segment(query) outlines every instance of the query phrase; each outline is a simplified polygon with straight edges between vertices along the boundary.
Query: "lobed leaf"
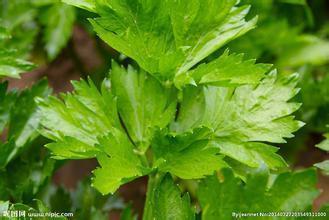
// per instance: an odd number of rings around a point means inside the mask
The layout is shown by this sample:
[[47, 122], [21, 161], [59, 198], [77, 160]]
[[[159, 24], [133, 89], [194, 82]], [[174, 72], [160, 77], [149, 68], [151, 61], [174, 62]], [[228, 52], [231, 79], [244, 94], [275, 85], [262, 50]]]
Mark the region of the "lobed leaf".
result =
[[[319, 194], [316, 188], [316, 172], [311, 169], [303, 171], [290, 173], [282, 173], [275, 177], [271, 176], [264, 170], [254, 174], [249, 174], [245, 185], [238, 179], [234, 177], [231, 171], [227, 170], [223, 170], [221, 178], [215, 175], [209, 177], [201, 182], [198, 189], [198, 197], [202, 210], [202, 219], [208, 220], [217, 219], [228, 219], [232, 218], [232, 213], [239, 214], [237, 213], [277, 212], [310, 211], [312, 206], [312, 202]], [[275, 219], [275, 217], [263, 217], [263, 219]]]
[[31, 71], [35, 66], [34, 64], [28, 61], [22, 60], [24, 59], [17, 58], [16, 50], [10, 50], [3, 48], [2, 48], [0, 52], [0, 77], [5, 77], [20, 78], [20, 74], [29, 71]]
[[314, 166], [318, 168], [322, 171], [323, 171], [324, 174], [329, 175], [329, 160], [324, 160], [324, 161], [317, 163], [314, 164]]
[[146, 151], [151, 141], [155, 129], [158, 128], [162, 129], [167, 126], [174, 117], [176, 109], [176, 93], [175, 89], [169, 87], [165, 87], [153, 77], [143, 71], [138, 71], [129, 66], [127, 70], [113, 62], [112, 64], [111, 77], [111, 82], [113, 94], [117, 99], [118, 110], [121, 118], [130, 137], [143, 153]]
[[147, 71], [163, 81], [170, 80], [175, 80], [176, 86], [181, 87], [187, 80], [185, 74], [190, 69], [213, 52], [231, 40], [236, 38], [255, 27], [256, 18], [246, 22], [244, 18], [250, 8], [246, 6], [236, 7], [237, 0], [214, 1], [210, 0], [204, 1], [197, 0], [189, 1], [185, 0], [181, 1], [173, 0], [159, 1], [145, 1], [117, 0], [113, 1], [95, 0], [96, 10], [100, 17], [92, 19], [90, 21], [98, 35], [113, 48], [137, 61], [140, 66]]
[[228, 85], [235, 86], [246, 84], [257, 84], [265, 75], [265, 73], [269, 71], [272, 65], [268, 64], [255, 64], [255, 60], [243, 60], [243, 54], [230, 54], [227, 49], [221, 56], [214, 60], [208, 63], [204, 63], [199, 65], [194, 69], [186, 73], [189, 75], [199, 84], [208, 84], [220, 86], [224, 86]]
[[55, 3], [50, 6], [44, 13], [41, 21], [45, 26], [45, 32], [43, 37], [45, 43], [45, 47], [47, 54], [50, 59], [54, 59], [58, 55], [61, 50], [65, 46], [71, 35], [75, 18], [75, 11], [74, 7], [65, 4], [59, 3]]
[[192, 179], [203, 178], [207, 175], [211, 175], [214, 171], [227, 166], [223, 160], [223, 156], [219, 154], [219, 149], [210, 144], [208, 140], [203, 140], [201, 137], [203, 131], [199, 131], [201, 136], [197, 138], [197, 132], [191, 134], [172, 137], [169, 135], [158, 135], [152, 144], [155, 160], [154, 167], [158, 168], [159, 171], [164, 172], [169, 172], [183, 179]]
[[329, 133], [326, 134], [324, 134], [324, 136], [326, 139], [322, 141], [322, 142], [315, 146], [323, 150], [328, 152], [329, 150]]
[[26, 89], [21, 92], [13, 91], [7, 91], [7, 82], [0, 84], [0, 95], [1, 99], [0, 116], [0, 127], [1, 131], [5, 128], [7, 128], [6, 142], [0, 144], [1, 157], [0, 162], [0, 169], [2, 169], [12, 160], [16, 157], [18, 153], [26, 148], [29, 143], [36, 139], [39, 135], [37, 131], [40, 125], [40, 116], [37, 110], [37, 105], [34, 99], [38, 97], [45, 97], [50, 94], [50, 89], [48, 88], [47, 81], [42, 80], [29, 89]]
[[[329, 175], [329, 160], [324, 160], [324, 161], [317, 163], [314, 164], [314, 166], [320, 169], [327, 175]], [[326, 139], [322, 141], [322, 142], [315, 146], [327, 152], [329, 151], [329, 135], [328, 133], [323, 136], [326, 138]]]
[[295, 88], [297, 81], [297, 76], [293, 75], [289, 77], [278, 78], [276, 72], [272, 71], [269, 75], [262, 80], [258, 86], [246, 85], [235, 88], [228, 88], [211, 86], [195, 87], [189, 87], [183, 90], [183, 99], [181, 103], [177, 120], [171, 126], [172, 132], [180, 134], [192, 131], [194, 129], [202, 127], [207, 127], [213, 132], [208, 138], [213, 140], [214, 145], [220, 149], [220, 153], [233, 158], [252, 167], [256, 167], [263, 163], [273, 169], [280, 167], [285, 166], [283, 159], [275, 153], [276, 149], [265, 144], [257, 143], [261, 142], [284, 143], [284, 138], [293, 137], [292, 133], [301, 127], [303, 123], [295, 120], [291, 114], [299, 108], [300, 104], [288, 101], [296, 95], [299, 90]]
[[49, 100], [39, 100], [39, 106], [42, 117], [41, 124], [45, 127], [41, 131], [43, 135], [55, 141], [56, 142], [45, 146], [52, 150], [53, 150], [57, 159], [74, 158], [90, 158], [95, 157], [95, 151], [98, 151], [94, 146], [98, 141], [98, 137], [106, 135], [114, 128], [120, 128], [120, 122], [117, 115], [115, 99], [103, 83], [101, 91], [98, 90], [91, 80], [87, 82], [81, 81], [72, 83], [76, 91], [72, 94], [63, 94], [62, 97], [64, 102], [54, 97], [50, 97]]
[[101, 167], [97, 169], [93, 172], [95, 176], [93, 179], [93, 186], [97, 189], [104, 194], [110, 193], [114, 193], [121, 185], [138, 177], [145, 175], [147, 171], [147, 167], [144, 167], [140, 158], [134, 152], [134, 147], [126, 135], [126, 134], [119, 130], [113, 130], [109, 135], [102, 138], [100, 138], [98, 147], [103, 151], [97, 155], [97, 159]]
[[10, 115], [10, 111], [12, 107], [15, 103], [16, 97], [17, 99], [17, 94], [14, 92], [7, 92], [8, 84], [8, 82], [3, 82], [1, 83], [0, 84], [0, 132], [4, 132], [3, 131], [7, 124], [8, 126]]
[[96, 11], [96, 9], [95, 0], [62, 0], [64, 3], [72, 5], [80, 8], [94, 12]]
[[166, 219], [189, 220], [195, 219], [195, 215], [193, 210], [190, 205], [190, 196], [186, 193], [182, 196], [179, 188], [175, 185], [173, 180], [171, 176], [167, 174], [166, 176], [153, 177], [152, 184], [152, 193], [149, 194], [146, 203], [146, 210], [143, 217], [144, 220], [153, 219], [166, 220]]

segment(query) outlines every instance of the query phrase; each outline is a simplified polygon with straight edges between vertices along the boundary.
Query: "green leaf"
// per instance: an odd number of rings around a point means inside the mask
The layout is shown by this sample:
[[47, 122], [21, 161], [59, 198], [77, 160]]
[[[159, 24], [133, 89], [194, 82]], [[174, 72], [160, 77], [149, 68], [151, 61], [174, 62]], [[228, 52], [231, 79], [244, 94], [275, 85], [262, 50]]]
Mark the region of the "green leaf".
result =
[[191, 208], [189, 195], [186, 192], [182, 197], [181, 194], [182, 194], [179, 188], [175, 185], [171, 176], [167, 174], [167, 175], [160, 177], [152, 177], [157, 179], [153, 180], [155, 185], [152, 185], [152, 192], [148, 195], [146, 206], [146, 210], [143, 217], [144, 220], [152, 219], [163, 220], [171, 219], [180, 220], [191, 220], [195, 218], [194, 210]]
[[329, 152], [329, 133], [323, 135], [325, 136], [323, 137], [327, 138], [320, 143], [315, 146], [325, 151]]
[[0, 26], [0, 40], [4, 40], [12, 38], [11, 37], [9, 31], [5, 28]]
[[87, 82], [81, 81], [72, 82], [75, 89], [73, 94], [62, 94], [63, 102], [57, 98], [51, 96], [48, 101], [39, 99], [39, 107], [42, 118], [41, 123], [44, 127], [41, 132], [45, 136], [56, 142], [46, 145], [55, 155], [56, 159], [61, 159], [74, 158], [78, 159], [94, 157], [97, 150], [94, 146], [98, 141], [98, 137], [106, 135], [110, 132], [113, 127], [120, 128], [120, 122], [117, 115], [115, 99], [106, 87], [105, 83], [102, 84], [101, 91], [98, 90], [91, 80]]
[[128, 138], [125, 133], [124, 133], [119, 130], [113, 130], [107, 137], [100, 138], [98, 147], [103, 151], [97, 155], [97, 159], [101, 167], [96, 169], [93, 173], [94, 173], [93, 186], [101, 192], [102, 194], [113, 193], [123, 184], [145, 174], [147, 168], [143, 166], [141, 159], [134, 152], [134, 147]]
[[[210, 86], [200, 87], [189, 87], [184, 92], [179, 115], [175, 124], [173, 124], [173, 130], [179, 133], [187, 131], [193, 128], [205, 126], [213, 129], [217, 137], [224, 138], [232, 138], [244, 141], [264, 141], [276, 143], [282, 143], [286, 141], [283, 138], [293, 137], [291, 133], [297, 130], [303, 123], [293, 120], [293, 116], [288, 116], [300, 107], [300, 104], [288, 101], [298, 93], [299, 89], [295, 88], [297, 81], [297, 75], [294, 74], [288, 77], [282, 77], [278, 78], [276, 72], [272, 71], [267, 77], [263, 79], [259, 85], [255, 86], [247, 85], [234, 88], [226, 88]], [[191, 116], [191, 112], [196, 115]]]
[[187, 75], [189, 75], [199, 84], [213, 84], [222, 86], [225, 85], [232, 85], [230, 86], [245, 84], [256, 84], [263, 78], [265, 73], [268, 72], [272, 65], [266, 64], [255, 64], [255, 60], [243, 60], [243, 54], [230, 54], [227, 49], [220, 57], [208, 63], [201, 64], [194, 69], [188, 72]]
[[8, 125], [8, 130], [7, 137], [8, 141], [0, 144], [1, 157], [0, 162], [0, 169], [4, 168], [19, 152], [23, 150], [35, 139], [40, 135], [37, 131], [40, 125], [40, 116], [37, 111], [37, 107], [36, 103], [34, 99], [38, 97], [46, 97], [50, 92], [48, 85], [46, 80], [41, 80], [39, 83], [35, 84], [32, 88], [23, 90], [22, 92], [10, 92], [6, 93], [7, 83], [1, 84], [1, 88], [0, 95], [3, 99], [1, 100], [3, 105], [0, 106], [1, 112], [1, 129]]
[[0, 132], [4, 131], [3, 130], [8, 124], [10, 116], [10, 111], [12, 107], [15, 103], [16, 97], [16, 93], [12, 91], [11, 92], [7, 92], [8, 84], [8, 82], [3, 82], [1, 83], [0, 84]]
[[92, 145], [87, 144], [75, 138], [68, 136], [63, 136], [62, 139], [56, 142], [49, 143], [44, 146], [50, 149], [53, 155], [52, 157], [55, 159], [60, 160], [69, 158], [70, 159], [82, 159], [95, 157], [97, 152], [97, 149]]
[[[254, 60], [244, 60], [243, 56], [226, 52], [215, 60], [199, 65], [206, 58], [225, 44], [254, 27], [256, 20], [246, 21], [245, 17], [249, 10], [249, 6], [242, 6], [235, 0], [205, 0], [134, 1], [130, 0], [94, 1], [69, 1], [74, 5], [95, 10], [100, 17], [90, 20], [98, 35], [120, 52], [136, 60], [141, 69], [137, 71], [130, 66], [125, 70], [113, 62], [110, 80], [106, 79], [99, 92], [93, 83], [75, 82], [75, 92], [62, 96], [63, 101], [55, 98], [40, 103], [44, 127], [42, 133], [56, 142], [47, 145], [57, 159], [79, 159], [96, 157], [100, 166], [94, 173], [94, 186], [103, 193], [113, 193], [123, 184], [151, 172], [167, 172], [180, 178], [187, 179], [202, 178], [228, 165], [224, 161], [233, 160], [237, 163], [242, 163], [249, 168], [258, 168], [264, 166], [274, 170], [286, 165], [282, 158], [276, 153], [277, 149], [268, 143], [284, 143], [286, 138], [293, 137], [292, 133], [303, 125], [291, 116], [301, 105], [290, 101], [298, 92], [296, 74], [289, 77], [277, 76], [275, 71], [268, 73], [270, 65], [256, 64]], [[175, 89], [174, 84], [182, 90]], [[147, 167], [149, 162], [152, 168]]]
[[220, 139], [213, 142], [214, 146], [218, 147], [220, 149], [220, 153], [236, 160], [251, 167], [256, 168], [261, 167], [265, 165], [269, 168], [275, 170], [279, 168], [287, 166], [286, 162], [284, 160], [281, 156], [276, 153], [279, 149], [275, 147], [263, 143], [253, 142], [240, 143], [230, 140], [224, 140]]
[[38, 29], [33, 20], [36, 13], [36, 9], [31, 6], [30, 1], [18, 1], [14, 0], [12, 1], [1, 1], [0, 4], [1, 11], [0, 16], [0, 77], [7, 77], [20, 78], [20, 74], [26, 72], [31, 71], [35, 66], [34, 64], [25, 60], [27, 57], [28, 53], [32, 48], [33, 41]]
[[15, 201], [30, 200], [38, 191], [48, 178], [52, 172], [54, 167], [54, 161], [49, 159], [44, 151], [40, 157], [39, 147], [44, 143], [36, 141], [40, 134], [37, 131], [40, 125], [40, 116], [37, 110], [37, 105], [34, 98], [44, 98], [48, 96], [50, 91], [45, 80], [41, 80], [30, 88], [20, 91], [13, 90], [6, 92], [7, 88], [7, 83], [2, 83], [0, 88], [1, 104], [1, 129], [6, 128], [6, 140], [0, 144], [1, 157], [0, 158], [0, 176], [1, 180], [0, 189], [0, 197]]
[[2, 48], [0, 52], [0, 77], [5, 77], [20, 78], [20, 74], [24, 72], [31, 71], [35, 66], [33, 63], [26, 61], [22, 59], [18, 58], [16, 50], [9, 50]]
[[284, 53], [280, 55], [278, 61], [278, 65], [284, 66], [288, 66], [297, 67], [306, 64], [318, 65], [322, 65], [329, 62], [329, 42], [314, 36], [302, 35], [304, 36], [300, 36], [297, 42], [286, 49]]
[[[323, 174], [329, 175], [329, 160], [327, 160], [317, 163], [315, 163], [314, 166], [320, 169], [325, 173]], [[315, 146], [327, 152], [329, 152], [329, 133], [325, 133], [327, 134], [324, 134], [324, 137], [327, 138], [320, 143]]]
[[55, 58], [64, 47], [68, 41], [71, 35], [75, 18], [75, 11], [74, 7], [65, 4], [59, 3], [51, 5], [43, 15], [41, 21], [45, 27], [45, 32], [43, 38], [44, 38], [45, 46], [48, 56], [51, 60]]
[[[312, 203], [319, 193], [316, 187], [316, 181], [317, 179], [315, 170], [310, 169], [304, 171], [289, 173], [291, 172], [280, 174], [276, 177], [270, 175], [264, 171], [249, 175], [245, 184], [233, 176], [232, 172], [228, 170], [224, 170], [219, 177], [215, 175], [207, 178], [200, 183], [198, 191], [198, 197], [202, 210], [202, 219], [208, 220], [217, 219], [232, 219], [232, 213], [274, 212], [311, 211]], [[263, 219], [276, 219], [268, 217]]]
[[[299, 108], [300, 104], [288, 101], [296, 95], [299, 90], [295, 88], [297, 81], [297, 76], [283, 77], [278, 78], [274, 70], [256, 86], [247, 85], [234, 88], [227, 88], [211, 86], [197, 87], [188, 87], [183, 90], [183, 99], [181, 103], [177, 119], [171, 126], [172, 131], [179, 134], [191, 131], [193, 129], [203, 127], [208, 127], [213, 133], [208, 137], [216, 142], [222, 153], [239, 161], [253, 167], [257, 166], [263, 162], [271, 168], [285, 165], [281, 157], [275, 154], [276, 150], [264, 144], [256, 143], [261, 142], [284, 143], [284, 138], [293, 137], [292, 133], [301, 127], [303, 123], [295, 120], [291, 114]], [[260, 160], [256, 161], [255, 156]]]
[[8, 133], [8, 138], [15, 138], [15, 144], [19, 147], [24, 145], [28, 142], [33, 140], [40, 134], [36, 131], [38, 130], [40, 125], [40, 115], [37, 111], [38, 107], [35, 98], [45, 98], [49, 95], [51, 91], [48, 86], [48, 82], [46, 80], [42, 80], [35, 84], [34, 84], [32, 88], [24, 90], [19, 93], [15, 101], [15, 107], [11, 108], [10, 115], [10, 121]]
[[0, 170], [1, 170], [9, 163], [12, 158], [13, 153], [15, 150], [15, 141], [13, 140], [11, 140], [5, 143], [0, 142]]
[[64, 3], [72, 5], [89, 11], [96, 12], [96, 9], [95, 0], [62, 0]]
[[[304, 106], [300, 109], [302, 118], [307, 123], [309, 128], [310, 128], [314, 131], [323, 133], [323, 132], [328, 130], [326, 125], [329, 123], [329, 92], [328, 88], [329, 84], [329, 74], [323, 74], [323, 76], [315, 77], [312, 71], [320, 71], [324, 73], [326, 68], [324, 65], [323, 69], [319, 67], [311, 68], [305, 68], [301, 75], [300, 84], [301, 88], [300, 99]], [[316, 96], [313, 94], [317, 94]]]
[[[27, 24], [32, 21], [35, 15], [36, 15], [36, 11], [35, 8], [31, 7], [31, 2], [30, 0], [24, 1], [17, 0], [13, 0], [9, 2], [3, 1], [0, 2], [0, 7], [3, 9], [0, 14], [1, 18], [0, 25], [8, 29], [10, 33], [16, 28]], [[13, 12], [17, 12], [14, 15]]]
[[[0, 188], [0, 194], [1, 198], [11, 199], [13, 201], [31, 201], [48, 180], [52, 173], [54, 168], [54, 160], [50, 159], [46, 156], [42, 156], [38, 153], [41, 153], [34, 148], [26, 150], [26, 153], [21, 153], [18, 158], [16, 158], [6, 165], [5, 170], [1, 171], [0, 174], [1, 181]], [[40, 150], [40, 147], [37, 149]]]
[[[148, 72], [163, 80], [172, 80], [176, 77], [180, 77], [185, 74], [190, 69], [213, 52], [228, 42], [247, 32], [255, 26], [256, 19], [247, 22], [244, 18], [250, 8], [246, 6], [239, 7], [235, 6], [236, 0], [215, 1], [209, 0], [204, 1], [196, 0], [190, 1], [186, 0], [180, 1], [173, 0], [167, 1], [146, 1], [116, 0], [110, 2], [96, 1], [96, 10], [100, 17], [90, 20], [95, 30], [99, 36], [113, 48], [137, 61], [140, 66]], [[180, 87], [181, 82], [178, 81]]]
[[30, 0], [23, 1], [19, 0], [12, 0], [10, 1], [0, 1], [0, 8], [2, 9], [0, 15], [0, 26], [5, 28], [8, 36], [10, 36], [5, 39], [1, 38], [0, 45], [1, 51], [15, 51], [16, 56], [13, 58], [20, 59], [16, 62], [20, 61], [24, 64], [22, 60], [27, 58], [30, 52], [33, 48], [34, 41], [37, 36], [40, 27], [36, 24], [35, 19], [38, 13], [37, 8], [32, 5]]
[[0, 201], [0, 213], [4, 213], [3, 212], [8, 210], [9, 206], [9, 201]]
[[131, 138], [138, 147], [140, 148], [142, 152], [145, 152], [151, 141], [155, 128], [165, 128], [173, 118], [176, 110], [176, 94], [174, 89], [170, 88], [166, 88], [159, 83], [155, 78], [142, 71], [137, 72], [130, 65], [127, 70], [119, 67], [116, 63], [112, 63], [111, 80], [113, 92], [117, 99], [118, 109], [123, 122]]
[[314, 166], [320, 169], [327, 175], [329, 175], [329, 160], [327, 160], [314, 164]]
[[184, 179], [193, 179], [202, 178], [207, 175], [211, 175], [214, 171], [227, 166], [223, 160], [223, 156], [218, 155], [219, 153], [219, 149], [211, 145], [208, 140], [191, 140], [199, 135], [197, 132], [204, 132], [202, 131], [196, 131], [193, 133], [175, 137], [159, 135], [152, 145], [155, 158], [155, 162], [154, 167], [156, 167], [163, 172], [169, 172], [172, 174]]

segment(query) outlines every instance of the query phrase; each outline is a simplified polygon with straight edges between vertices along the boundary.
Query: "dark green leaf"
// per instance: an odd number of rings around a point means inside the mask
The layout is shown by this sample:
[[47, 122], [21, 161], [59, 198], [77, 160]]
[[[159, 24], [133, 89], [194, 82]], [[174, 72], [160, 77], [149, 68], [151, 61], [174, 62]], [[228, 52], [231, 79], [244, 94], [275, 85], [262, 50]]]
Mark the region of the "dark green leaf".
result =
[[152, 193], [150, 195], [146, 195], [149, 197], [146, 204], [146, 210], [143, 217], [144, 220], [154, 219], [161, 220], [173, 219], [178, 220], [190, 220], [195, 219], [194, 212], [190, 204], [190, 198], [187, 192], [182, 196], [179, 188], [174, 184], [173, 180], [170, 175], [166, 175], [163, 177], [152, 177], [157, 179], [152, 180], [155, 182], [152, 189]]
[[61, 3], [57, 3], [50, 6], [45, 13], [42, 18], [42, 22], [45, 26], [45, 30], [44, 37], [45, 47], [49, 58], [54, 59], [64, 47], [68, 41], [71, 35], [75, 18], [75, 9], [71, 6]]
[[[231, 219], [233, 213], [277, 212], [310, 211], [312, 206], [312, 201], [317, 197], [318, 193], [316, 187], [316, 172], [311, 169], [292, 173], [284, 173], [274, 177], [263, 171], [248, 176], [246, 183], [245, 185], [238, 179], [233, 176], [232, 172], [225, 170], [222, 172], [223, 176], [212, 176], [202, 181], [199, 187], [198, 193], [198, 197], [202, 210], [202, 219], [208, 220], [227, 219]], [[276, 219], [269, 217], [263, 219]]]

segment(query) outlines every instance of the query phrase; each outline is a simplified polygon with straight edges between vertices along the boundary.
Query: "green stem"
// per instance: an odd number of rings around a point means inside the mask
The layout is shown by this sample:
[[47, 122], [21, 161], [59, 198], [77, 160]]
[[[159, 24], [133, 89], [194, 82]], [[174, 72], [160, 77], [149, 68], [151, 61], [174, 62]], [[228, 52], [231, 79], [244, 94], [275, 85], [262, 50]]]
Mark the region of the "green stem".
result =
[[143, 165], [143, 166], [148, 167], [149, 167], [149, 161], [148, 161], [146, 156], [144, 155], [139, 155], [139, 159], [140, 158]]
[[149, 175], [148, 184], [147, 186], [146, 199], [144, 207], [143, 220], [150, 220], [154, 219], [153, 209], [154, 195], [156, 189], [159, 182], [163, 177], [163, 175], [158, 173], [154, 173]]

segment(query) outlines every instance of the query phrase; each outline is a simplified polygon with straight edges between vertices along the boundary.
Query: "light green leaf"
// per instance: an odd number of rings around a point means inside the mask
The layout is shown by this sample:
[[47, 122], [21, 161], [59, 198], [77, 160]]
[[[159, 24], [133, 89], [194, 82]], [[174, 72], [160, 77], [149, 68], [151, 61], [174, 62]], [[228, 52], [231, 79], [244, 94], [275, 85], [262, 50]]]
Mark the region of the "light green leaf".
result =
[[266, 64], [255, 64], [255, 60], [243, 60], [243, 54], [230, 54], [227, 49], [220, 57], [208, 63], [201, 64], [196, 68], [188, 72], [187, 75], [189, 75], [199, 84], [207, 84], [218, 85], [222, 86], [229, 85], [256, 84], [264, 77], [266, 72], [268, 72], [272, 65]]
[[325, 136], [323, 137], [327, 138], [320, 143], [315, 146], [325, 151], [329, 152], [329, 133], [323, 135]]
[[31, 71], [35, 66], [33, 63], [26, 61], [22, 59], [18, 58], [17, 51], [15, 50], [9, 50], [2, 48], [0, 52], [0, 77], [5, 77], [20, 78], [20, 74], [24, 72]]
[[148, 170], [143, 165], [139, 157], [134, 152], [134, 147], [126, 135], [126, 134], [119, 130], [113, 130], [107, 137], [100, 138], [98, 147], [103, 151], [97, 155], [97, 159], [101, 167], [94, 170], [93, 186], [101, 192], [102, 194], [113, 193], [123, 184], [134, 179], [143, 175]]
[[90, 145], [75, 138], [68, 136], [64, 136], [60, 141], [49, 143], [44, 146], [51, 150], [54, 159], [63, 160], [68, 158], [73, 159], [83, 159], [87, 158], [96, 157], [96, 153], [99, 151], [92, 145]]
[[[320, 169], [327, 175], [329, 175], [329, 160], [327, 160], [314, 164], [314, 166]], [[324, 133], [324, 137], [327, 138], [320, 143], [315, 146], [327, 152], [329, 152], [329, 133], [325, 134]]]
[[96, 9], [95, 0], [62, 0], [64, 3], [72, 5], [89, 11], [96, 12]]
[[144, 213], [143, 219], [146, 220], [152, 219], [163, 220], [171, 219], [180, 220], [190, 220], [195, 219], [195, 215], [193, 210], [190, 205], [190, 197], [186, 192], [182, 197], [181, 194], [182, 194], [179, 188], [175, 185], [171, 176], [167, 174], [163, 177], [152, 177], [157, 179], [153, 180], [154, 183], [152, 185], [153, 188], [147, 196], [146, 209]]
[[[249, 175], [245, 184], [233, 176], [232, 172], [228, 170], [224, 170], [219, 177], [215, 175], [203, 180], [199, 186], [198, 193], [198, 197], [202, 210], [202, 219], [208, 220], [227, 219], [232, 219], [232, 213], [277, 212], [310, 211], [311, 209], [313, 200], [317, 197], [318, 191], [316, 188], [316, 181], [317, 179], [315, 170], [310, 169], [304, 171], [280, 174], [276, 177], [270, 176], [267, 172], [261, 171], [257, 173]], [[262, 219], [277, 219], [274, 217], [265, 217]]]
[[202, 140], [202, 130], [189, 134], [175, 137], [167, 136], [163, 136], [159, 134], [158, 139], [155, 139], [152, 147], [156, 161], [153, 167], [157, 167], [161, 172], [169, 172], [183, 179], [191, 179], [202, 178], [207, 175], [211, 175], [215, 171], [228, 165], [222, 160], [224, 157], [219, 155], [219, 149], [211, 145], [208, 140]]
[[112, 64], [111, 81], [114, 95], [117, 99], [118, 109], [123, 122], [130, 136], [136, 145], [140, 148], [142, 152], [145, 152], [151, 141], [155, 128], [165, 128], [173, 118], [176, 110], [176, 91], [172, 88], [166, 88], [153, 77], [142, 71], [137, 72], [130, 65], [127, 70], [123, 67], [119, 67], [115, 62]]
[[[8, 29], [10, 34], [15, 28], [17, 32], [18, 28], [23, 28], [22, 26], [26, 25], [33, 20], [36, 15], [36, 9], [31, 5], [31, 1], [29, 0], [22, 1], [20, 0], [12, 0], [10, 1], [1, 1], [0, 3], [0, 7], [4, 10], [2, 10], [0, 15], [1, 19], [0, 21], [0, 25]], [[30, 33], [26, 33], [27, 35]], [[15, 37], [17, 36], [13, 36], [11, 37]]]
[[304, 35], [299, 38], [297, 42], [286, 49], [284, 53], [280, 55], [278, 61], [278, 65], [285, 66], [291, 66], [296, 67], [306, 64], [318, 65], [322, 65], [329, 62], [329, 42], [318, 38], [313, 36]]
[[327, 175], [329, 175], [329, 160], [324, 160], [326, 161], [323, 161], [319, 163], [314, 164], [314, 166], [320, 169]]
[[[264, 141], [276, 143], [285, 143], [284, 138], [288, 138], [293, 136], [291, 133], [301, 127], [302, 123], [294, 120], [290, 114], [296, 111], [300, 106], [300, 104], [288, 101], [297, 94], [299, 90], [295, 88], [297, 81], [297, 75], [295, 74], [288, 77], [284, 77], [278, 78], [276, 72], [272, 71], [267, 77], [262, 80], [260, 84], [255, 87], [250, 85], [241, 86], [236, 88], [226, 88], [210, 86], [200, 87], [189, 87], [184, 92], [179, 115], [175, 124], [173, 124], [173, 130], [179, 133], [184, 132], [196, 127], [206, 126], [214, 130], [217, 137], [238, 139], [244, 141]], [[191, 112], [196, 115], [191, 116]]]
[[41, 123], [44, 127], [41, 131], [43, 135], [57, 142], [46, 146], [54, 151], [56, 158], [88, 158], [95, 157], [95, 151], [98, 150], [94, 146], [98, 141], [98, 137], [106, 135], [110, 132], [113, 127], [120, 128], [120, 123], [116, 109], [116, 103], [114, 98], [104, 83], [102, 84], [101, 91], [98, 90], [90, 79], [88, 83], [83, 81], [73, 82], [75, 90], [73, 94], [62, 94], [63, 101], [60, 100], [54, 97], [50, 97], [49, 100], [39, 100], [39, 105], [41, 116], [42, 116]]
[[[223, 154], [234, 158], [241, 162], [253, 167], [263, 162], [269, 167], [274, 168], [284, 164], [283, 160], [276, 154], [274, 149], [264, 144], [256, 143], [260, 142], [285, 143], [284, 138], [293, 137], [292, 133], [301, 127], [303, 123], [295, 120], [290, 114], [297, 110], [300, 106], [300, 104], [288, 101], [296, 95], [298, 91], [295, 87], [297, 80], [296, 75], [278, 78], [276, 72], [273, 71], [256, 86], [247, 85], [234, 88], [227, 88], [211, 86], [197, 87], [188, 87], [183, 90], [183, 98], [177, 119], [171, 126], [172, 131], [179, 134], [191, 131], [191, 129], [202, 127], [207, 127], [213, 131], [213, 136], [208, 137], [217, 143]], [[258, 164], [251, 158], [256, 156], [261, 159]], [[233, 153], [238, 150], [240, 153]]]
[[9, 201], [0, 201], [0, 213], [4, 213], [3, 212], [8, 210], [9, 206]]
[[[204, 1], [196, 0], [187, 0], [179, 1], [175, 0], [165, 1], [136, 1], [126, 0], [102, 1], [98, 0], [96, 9], [100, 17], [90, 20], [95, 30], [101, 38], [111, 46], [120, 52], [136, 60], [141, 67], [162, 80], [172, 80], [176, 77], [181, 78], [191, 68], [210, 54], [231, 40], [236, 38], [253, 28], [256, 22], [256, 18], [248, 22], [243, 19], [250, 9], [245, 6], [239, 7], [235, 6], [236, 0], [215, 1], [209, 0]], [[176, 85], [181, 86], [182, 82], [178, 80]]]
[[43, 38], [44, 38], [45, 46], [49, 59], [54, 59], [58, 55], [61, 50], [67, 43], [71, 35], [75, 18], [75, 11], [74, 7], [62, 3], [58, 3], [50, 6], [44, 14], [43, 14], [41, 22], [45, 25], [45, 32]]
[[220, 153], [236, 160], [251, 167], [256, 168], [261, 167], [265, 165], [269, 168], [274, 170], [283, 167], [288, 166], [284, 160], [281, 156], [276, 153], [279, 149], [275, 147], [262, 143], [256, 142], [236, 143], [231, 140], [227, 140], [227, 141], [219, 139], [213, 143], [215, 147], [216, 146], [220, 149]]
[[11, 38], [9, 31], [5, 28], [1, 26], [0, 27], [0, 40], [6, 40]]
[[2, 0], [0, 3], [1, 12], [0, 15], [0, 26], [5, 28], [7, 33], [7, 37], [6, 38], [1, 37], [0, 41], [0, 45], [1, 51], [10, 51], [14, 50], [15, 54], [14, 58], [21, 59], [22, 65], [24, 65], [22, 60], [24, 60], [29, 57], [30, 53], [34, 46], [34, 42], [37, 36], [39, 30], [39, 26], [35, 21], [38, 11], [36, 7], [32, 4], [31, 0], [14, 0], [6, 1]]

